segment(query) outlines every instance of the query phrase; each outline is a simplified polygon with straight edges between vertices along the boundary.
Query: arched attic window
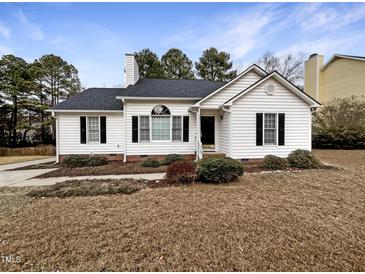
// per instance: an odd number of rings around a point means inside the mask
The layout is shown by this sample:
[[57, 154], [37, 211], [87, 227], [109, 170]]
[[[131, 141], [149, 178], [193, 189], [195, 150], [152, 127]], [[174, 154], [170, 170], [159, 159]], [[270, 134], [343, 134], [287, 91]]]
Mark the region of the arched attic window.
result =
[[162, 105], [156, 105], [152, 110], [151, 114], [154, 115], [171, 115], [170, 111], [166, 106]]
[[152, 123], [152, 140], [159, 141], [170, 141], [171, 139], [171, 113], [169, 109], [165, 106], [163, 105], [157, 105], [152, 109], [151, 113]]

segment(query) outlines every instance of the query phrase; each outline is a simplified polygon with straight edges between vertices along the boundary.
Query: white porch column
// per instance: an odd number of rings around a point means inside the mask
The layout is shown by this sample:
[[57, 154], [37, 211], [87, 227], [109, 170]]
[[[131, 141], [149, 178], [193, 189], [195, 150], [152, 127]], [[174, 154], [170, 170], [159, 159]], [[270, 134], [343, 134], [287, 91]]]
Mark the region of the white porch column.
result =
[[202, 158], [202, 153], [203, 153], [202, 149], [201, 140], [201, 121], [200, 116], [201, 118], [200, 112], [200, 108], [198, 108], [196, 115], [196, 123], [197, 127], [196, 132], [196, 160], [198, 160]]

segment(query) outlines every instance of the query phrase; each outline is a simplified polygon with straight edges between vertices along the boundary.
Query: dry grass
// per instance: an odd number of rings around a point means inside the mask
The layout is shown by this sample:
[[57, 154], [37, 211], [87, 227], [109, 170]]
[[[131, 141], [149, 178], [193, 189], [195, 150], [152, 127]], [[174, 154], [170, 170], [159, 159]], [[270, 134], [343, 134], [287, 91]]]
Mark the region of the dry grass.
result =
[[[364, 169], [360, 170], [314, 170], [298, 172], [246, 175], [238, 182], [227, 185], [195, 185], [184, 187], [145, 189], [131, 195], [121, 195], [86, 197], [31, 199], [24, 195], [25, 191], [21, 189], [14, 190], [0, 189], [1, 201], [0, 220], [1, 254], [21, 255], [21, 263], [5, 264], [0, 265], [1, 270], [54, 271], [58, 270], [71, 271], [126, 271], [225, 271], [365, 271], [365, 233], [364, 229], [365, 209]], [[316, 155], [328, 162], [346, 163], [342, 152], [330, 151], [317, 151]], [[364, 154], [354, 151], [347, 155], [354, 162], [360, 161]]]
[[95, 196], [99, 195], [122, 194], [131, 194], [140, 190], [146, 186], [143, 183], [135, 180], [127, 179], [96, 179], [92, 180], [70, 180], [62, 182], [57, 183], [53, 185], [47, 186], [30, 191], [27, 195], [31, 197], [36, 197], [40, 198], [47, 197], [55, 197], [62, 198], [76, 196]]
[[155, 173], [161, 173], [166, 171], [167, 166], [162, 166], [154, 168], [155, 167], [143, 167], [140, 162], [130, 162], [126, 163], [119, 161], [115, 161], [113, 162], [109, 162], [107, 165], [91, 167], [72, 168], [61, 166], [59, 166], [60, 168], [56, 170], [40, 175], [39, 178], [59, 177], [68, 176], [81, 176], [104, 175], [109, 175], [132, 174]]
[[0, 165], [3, 164], [8, 164], [22, 162], [34, 160], [45, 159], [45, 158], [49, 158], [51, 156], [36, 156], [32, 155], [34, 156], [0, 156]]

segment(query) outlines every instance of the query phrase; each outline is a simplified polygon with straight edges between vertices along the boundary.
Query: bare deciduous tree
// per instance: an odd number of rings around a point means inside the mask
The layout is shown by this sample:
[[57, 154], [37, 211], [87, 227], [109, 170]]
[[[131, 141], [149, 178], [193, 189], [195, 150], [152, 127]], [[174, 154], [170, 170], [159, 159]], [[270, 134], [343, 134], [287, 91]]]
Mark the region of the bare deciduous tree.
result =
[[297, 85], [302, 85], [303, 81], [303, 71], [304, 55], [302, 54], [295, 56], [293, 54], [289, 54], [281, 56], [276, 56], [269, 52], [267, 52], [257, 61], [258, 65], [264, 69], [265, 71], [269, 73], [275, 70], [277, 71], [293, 83]]

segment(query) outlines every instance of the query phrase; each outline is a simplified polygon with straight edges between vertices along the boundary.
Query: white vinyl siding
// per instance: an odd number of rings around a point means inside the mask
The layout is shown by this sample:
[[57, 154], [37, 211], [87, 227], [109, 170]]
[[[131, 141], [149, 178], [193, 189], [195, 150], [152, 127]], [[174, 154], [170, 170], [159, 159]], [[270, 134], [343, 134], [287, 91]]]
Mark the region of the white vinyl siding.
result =
[[132, 143], [132, 116], [144, 116], [151, 115], [152, 108], [156, 106], [156, 102], [153, 101], [127, 100], [127, 110], [126, 115], [127, 127], [127, 155], [163, 155], [175, 153], [180, 154], [194, 154], [195, 152], [196, 117], [195, 113], [189, 111], [189, 106], [195, 102], [191, 101], [164, 101], [160, 103], [166, 106], [170, 111], [172, 116], [189, 116], [189, 142], [164, 141], [163, 143], [156, 141]]
[[[255, 159], [262, 158], [268, 154], [273, 154], [281, 157], [285, 157], [292, 151], [296, 149], [302, 149], [311, 150], [311, 114], [309, 105], [303, 101], [289, 90], [273, 79], [269, 79], [264, 82], [234, 102], [231, 107], [232, 143], [232, 157], [238, 159]], [[285, 113], [285, 146], [271, 145], [256, 146], [256, 113], [281, 113]], [[274, 95], [266, 95], [265, 88], [268, 83], [274, 84], [276, 88]]]
[[[123, 153], [124, 144], [123, 121], [123, 113], [61, 113], [58, 114], [59, 126], [58, 138], [59, 153], [60, 155], [81, 154], [119, 154]], [[106, 135], [107, 143], [102, 145], [100, 142], [92, 143], [80, 144], [80, 116], [106, 116]]]
[[212, 96], [201, 103], [201, 107], [204, 108], [210, 108], [217, 109], [224, 103], [231, 98], [262, 78], [260, 75], [253, 71], [250, 71], [242, 76], [241, 78], [237, 80], [233, 83]]
[[[228, 157], [229, 151], [230, 140], [229, 131], [229, 126], [230, 121], [229, 114], [225, 112], [219, 119], [218, 122], [218, 147], [220, 152], [224, 152]], [[223, 119], [220, 118], [222, 117]]]

